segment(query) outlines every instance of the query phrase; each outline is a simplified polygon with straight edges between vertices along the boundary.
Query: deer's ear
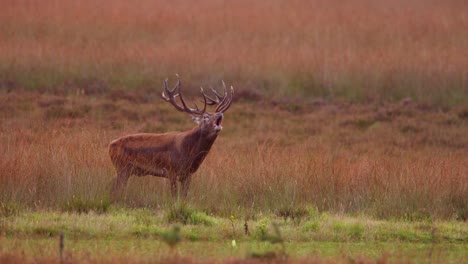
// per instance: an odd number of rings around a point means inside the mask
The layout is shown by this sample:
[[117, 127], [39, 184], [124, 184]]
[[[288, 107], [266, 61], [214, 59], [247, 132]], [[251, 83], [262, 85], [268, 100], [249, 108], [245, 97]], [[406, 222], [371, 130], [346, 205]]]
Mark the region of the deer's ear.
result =
[[201, 120], [201, 117], [199, 116], [192, 115], [192, 117], [193, 121], [197, 123], [198, 124], [200, 124]]

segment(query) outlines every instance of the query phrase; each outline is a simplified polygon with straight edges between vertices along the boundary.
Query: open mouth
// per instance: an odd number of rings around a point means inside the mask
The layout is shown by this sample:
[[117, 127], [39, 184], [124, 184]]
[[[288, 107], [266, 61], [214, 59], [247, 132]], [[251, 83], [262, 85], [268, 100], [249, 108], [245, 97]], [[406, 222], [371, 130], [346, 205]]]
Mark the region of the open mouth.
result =
[[220, 117], [216, 120], [216, 125], [219, 126], [221, 125], [222, 121], [222, 119], [224, 118]]
[[221, 127], [223, 117], [221, 115], [220, 118], [219, 116], [215, 122], [215, 129], [216, 131], [220, 131], [222, 129], [222, 125]]

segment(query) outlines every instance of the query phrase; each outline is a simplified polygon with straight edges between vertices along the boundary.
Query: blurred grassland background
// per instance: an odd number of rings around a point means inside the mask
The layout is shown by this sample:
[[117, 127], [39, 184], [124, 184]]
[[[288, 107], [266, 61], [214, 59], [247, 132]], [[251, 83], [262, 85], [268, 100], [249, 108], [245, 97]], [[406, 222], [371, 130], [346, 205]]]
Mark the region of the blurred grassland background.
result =
[[[19, 208], [77, 210], [100, 210], [109, 206], [107, 197], [109, 184], [115, 173], [106, 151], [110, 141], [130, 133], [181, 130], [194, 126], [189, 118], [161, 100], [162, 81], [168, 76], [174, 84], [175, 73], [181, 74], [185, 89], [193, 103], [199, 86], [219, 85], [221, 78], [236, 88], [236, 98], [223, 123], [224, 129], [208, 157], [195, 176], [190, 190], [189, 203], [199, 210], [222, 216], [285, 212], [308, 206], [338, 214], [361, 214], [382, 219], [449, 219], [466, 220], [468, 216], [468, 88], [467, 84], [468, 20], [466, 3], [462, 1], [298, 1], [152, 1], [146, 0], [132, 1], [7, 1], [1, 0], [0, 16], [0, 197], [4, 214]], [[171, 201], [164, 178], [132, 177], [123, 204], [130, 207], [164, 208]]]
[[192, 1], [102, 1], [16, 1], [2, 0], [0, 11], [0, 87], [8, 90], [20, 88], [31, 90], [65, 93], [80, 88], [91, 94], [102, 93], [117, 88], [146, 92], [160, 86], [163, 79], [178, 73], [195, 86], [212, 83], [224, 79], [240, 90], [255, 90], [270, 96], [336, 99], [342, 98], [356, 102], [365, 102], [369, 100], [394, 101], [407, 97], [417, 101], [446, 106], [458, 105], [468, 102], [468, 30], [467, 8], [465, 1], [402, 1], [306, 1], [302, 0], [284, 1], [228, 1], [214, 0]]

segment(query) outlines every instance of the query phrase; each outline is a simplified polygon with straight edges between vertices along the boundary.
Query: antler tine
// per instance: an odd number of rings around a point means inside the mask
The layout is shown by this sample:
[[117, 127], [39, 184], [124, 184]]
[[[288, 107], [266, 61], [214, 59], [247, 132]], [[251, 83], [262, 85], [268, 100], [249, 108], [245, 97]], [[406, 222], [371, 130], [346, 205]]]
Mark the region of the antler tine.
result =
[[[176, 74], [178, 81], [173, 89], [171, 91], [168, 87], [168, 82], [167, 78], [164, 82], [164, 90], [162, 94], [162, 98], [166, 101], [170, 103], [178, 110], [184, 112], [186, 112], [193, 115], [202, 115], [205, 113], [206, 107], [206, 98], [205, 101], [205, 105], [203, 111], [200, 111], [196, 105], [197, 109], [195, 109], [188, 107], [183, 99], [181, 91], [181, 82], [178, 74]], [[178, 96], [182, 104], [182, 106], [178, 105], [175, 99]]]
[[218, 108], [220, 108], [216, 110], [223, 113], [228, 110], [232, 102], [233, 99], [234, 89], [232, 85], [230, 91], [230, 96], [228, 100], [227, 99], [226, 103], [221, 104]]
[[170, 94], [170, 93], [167, 82], [169, 80], [165, 79], [163, 83], [164, 85], [164, 91], [163, 91], [161, 96], [162, 96], [163, 99], [167, 101], [168, 99], [169, 101], [169, 99], [165, 93], [166, 93], [166, 92]]
[[[178, 78], [178, 79], [178, 81], [176, 85], [178, 89], [178, 95], [181, 102], [185, 110], [189, 109], [186, 104], [184, 100], [183, 99], [181, 91], [180, 79]], [[177, 77], [180, 77], [178, 75], [177, 75]]]
[[[209, 96], [205, 94], [202, 87], [200, 87], [202, 91], [203, 97], [204, 95], [204, 100], [208, 99], [207, 103], [208, 105], [212, 105], [219, 104], [219, 100], [218, 98], [214, 99]], [[210, 87], [211, 91], [212, 90], [214, 89]]]
[[172, 104], [176, 109], [180, 111], [185, 111], [183, 110], [185, 109], [178, 105], [174, 98], [179, 95], [177, 94], [175, 94], [177, 86], [170, 90], [168, 86], [168, 82], [167, 78], [164, 82], [164, 90], [161, 96], [164, 100]]
[[[201, 86], [200, 89], [201, 87], [201, 92], [203, 96], [204, 102], [204, 107], [202, 112], [205, 113], [207, 104], [208, 104], [207, 101], [207, 97], [205, 93], [204, 92], [203, 88]], [[197, 108], [198, 111], [198, 106], [196, 106]]]
[[210, 86], [211, 91], [215, 94], [218, 99], [219, 100], [217, 101], [222, 100], [223, 96], [224, 95], [220, 95], [215, 89]]
[[[229, 97], [225, 83], [222, 80], [223, 90], [223, 95], [222, 95], [214, 89], [210, 87], [215, 96], [215, 98], [206, 95], [202, 87], [199, 87], [203, 97], [203, 101], [204, 105], [201, 111], [196, 103], [195, 105], [196, 109], [188, 107], [186, 103], [183, 98], [181, 90], [181, 82], [178, 74], [177, 76], [178, 80], [175, 86], [171, 91], [168, 86], [168, 82], [167, 78], [164, 82], [164, 90], [161, 96], [164, 100], [172, 104], [178, 111], [186, 112], [190, 114], [199, 116], [203, 115], [206, 111], [207, 105], [218, 105], [214, 111], [223, 113], [229, 108], [233, 99], [234, 89], [231, 85], [230, 93]], [[182, 106], [177, 103], [175, 97], [179, 97], [180, 102]]]
[[[204, 100], [205, 103], [203, 111], [201, 111], [199, 110], [197, 105], [196, 104], [196, 109], [191, 108], [187, 106], [187, 105], [183, 99], [182, 95], [181, 90], [180, 80], [178, 80], [178, 88], [179, 92], [178, 95], [180, 98], [180, 100], [184, 108], [185, 112], [187, 112], [194, 115], [200, 115], [200, 116], [204, 114], [206, 110], [206, 97]], [[179, 77], [178, 74], [177, 77]]]
[[223, 91], [223, 96], [219, 98], [221, 99], [222, 98], [221, 102], [219, 102], [219, 104], [217, 108], [216, 107], [215, 112], [221, 112], [220, 110], [222, 109], [224, 104], [225, 104], [227, 97], [226, 85], [225, 84], [223, 80], [222, 82], [224, 90]]

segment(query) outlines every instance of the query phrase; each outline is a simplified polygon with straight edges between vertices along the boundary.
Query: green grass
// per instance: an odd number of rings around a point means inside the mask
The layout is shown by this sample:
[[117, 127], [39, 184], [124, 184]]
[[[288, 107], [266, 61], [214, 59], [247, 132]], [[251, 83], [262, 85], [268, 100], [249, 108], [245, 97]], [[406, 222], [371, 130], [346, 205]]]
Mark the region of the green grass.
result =
[[167, 220], [171, 223], [178, 222], [185, 224], [190, 224], [194, 225], [203, 224], [209, 226], [215, 222], [214, 218], [208, 216], [202, 212], [198, 212], [193, 208], [192, 208], [183, 202], [178, 202], [171, 206], [166, 215]]
[[[403, 221], [379, 221], [364, 217], [348, 217], [325, 214], [304, 216], [301, 223], [271, 214], [247, 223], [252, 235], [246, 235], [243, 227], [245, 221], [238, 217], [224, 218], [210, 216], [210, 225], [193, 223], [181, 226], [181, 242], [176, 245], [177, 256], [187, 257], [197, 260], [218, 260], [228, 258], [241, 258], [279, 256], [283, 249], [274, 237], [279, 235], [284, 243], [284, 251], [290, 259], [313, 258], [357, 259], [361, 257], [376, 259], [387, 256], [398, 262], [405, 260], [416, 261], [433, 254], [433, 259], [436, 263], [449, 262], [456, 263], [467, 257], [468, 227], [465, 223], [450, 221], [439, 222]], [[23, 256], [30, 258], [57, 256], [58, 235], [64, 234], [66, 254], [76, 260], [92, 259], [108, 261], [113, 258], [144, 261], [154, 258], [160, 261], [170, 256], [164, 237], [174, 226], [173, 221], [167, 217], [173, 209], [163, 210], [111, 208], [105, 213], [65, 213], [54, 211], [21, 211], [16, 214], [0, 217], [0, 241], [2, 245], [0, 256], [8, 253], [23, 252]], [[191, 213], [205, 215], [191, 208]], [[274, 224], [279, 228], [275, 231]]]
[[94, 199], [84, 199], [80, 197], [72, 196], [72, 198], [63, 205], [62, 210], [68, 212], [87, 213], [91, 211], [93, 211], [97, 213], [104, 213], [109, 209], [110, 205], [110, 201], [106, 198], [100, 200]]

